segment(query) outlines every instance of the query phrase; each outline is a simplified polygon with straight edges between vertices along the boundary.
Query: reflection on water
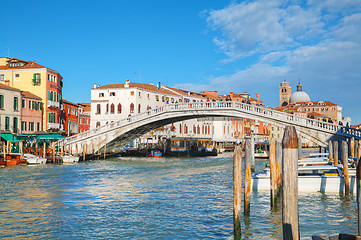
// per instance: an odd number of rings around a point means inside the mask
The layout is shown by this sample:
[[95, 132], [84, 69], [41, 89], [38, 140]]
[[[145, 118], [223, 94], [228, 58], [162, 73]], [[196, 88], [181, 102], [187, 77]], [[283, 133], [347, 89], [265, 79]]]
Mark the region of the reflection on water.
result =
[[[231, 155], [221, 155], [217, 157], [201, 158], [117, 158], [105, 161], [98, 161], [67, 165], [26, 166], [0, 169], [0, 239], [84, 239], [88, 238], [115, 239], [233, 239], [233, 204], [232, 169], [233, 159]], [[307, 239], [316, 234], [324, 234], [331, 235], [339, 232], [356, 233], [357, 229], [356, 201], [354, 196], [347, 197], [319, 193], [299, 195], [299, 213], [301, 238]], [[251, 192], [251, 214], [249, 218], [242, 218], [242, 239], [280, 239], [282, 235], [282, 211], [279, 207], [271, 212], [269, 192]], [[256, 170], [261, 170], [264, 162], [257, 161]]]

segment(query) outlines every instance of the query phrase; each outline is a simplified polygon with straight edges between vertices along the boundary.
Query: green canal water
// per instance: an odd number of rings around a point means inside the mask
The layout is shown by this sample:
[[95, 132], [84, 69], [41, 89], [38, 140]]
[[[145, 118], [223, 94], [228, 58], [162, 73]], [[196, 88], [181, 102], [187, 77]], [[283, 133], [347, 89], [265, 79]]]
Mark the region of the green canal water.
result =
[[[188, 239], [233, 239], [233, 203], [232, 170], [233, 159], [231, 154], [222, 154], [216, 157], [192, 158], [115, 158], [104, 161], [93, 161], [67, 165], [21, 166], [0, 168], [0, 239]], [[347, 233], [357, 233], [356, 196], [345, 198], [337, 194], [299, 194], [299, 216], [301, 239], [311, 239], [311, 235], [335, 235], [340, 232]], [[242, 220], [242, 239], [281, 239], [281, 211], [271, 211], [268, 192], [252, 192], [251, 201], [251, 217]], [[257, 161], [256, 171], [261, 171], [264, 162]]]

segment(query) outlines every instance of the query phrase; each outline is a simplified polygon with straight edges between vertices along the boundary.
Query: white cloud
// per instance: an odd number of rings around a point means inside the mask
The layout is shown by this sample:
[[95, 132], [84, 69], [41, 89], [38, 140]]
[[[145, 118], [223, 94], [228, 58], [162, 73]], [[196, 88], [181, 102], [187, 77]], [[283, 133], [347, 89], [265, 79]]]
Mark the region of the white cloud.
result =
[[[280, 82], [284, 79], [296, 82], [299, 77], [313, 100], [331, 100], [343, 106], [345, 115], [354, 115], [361, 123], [361, 114], [352, 112], [360, 107], [357, 95], [361, 92], [361, 0], [347, 0], [343, 1], [333, 0], [322, 1], [310, 0], [306, 3], [299, 4], [299, 1], [265, 1], [261, 0], [229, 5], [223, 9], [210, 11], [207, 20], [215, 36], [214, 41], [219, 50], [224, 52], [228, 58], [224, 62], [232, 61], [240, 64], [246, 68], [223, 76], [211, 77], [208, 82], [215, 89], [221, 89], [225, 92], [232, 91], [248, 91], [247, 88], [258, 89], [266, 95], [270, 89], [277, 90]], [[248, 66], [247, 57], [258, 58], [258, 62]], [[278, 94], [268, 101], [269, 105], [277, 104]]]

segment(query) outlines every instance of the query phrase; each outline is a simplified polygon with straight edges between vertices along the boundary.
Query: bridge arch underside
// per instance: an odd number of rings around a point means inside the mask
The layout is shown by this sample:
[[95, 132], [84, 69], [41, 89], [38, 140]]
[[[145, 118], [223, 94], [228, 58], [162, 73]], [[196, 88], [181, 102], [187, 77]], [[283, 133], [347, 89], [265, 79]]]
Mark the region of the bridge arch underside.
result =
[[[119, 127], [107, 132], [102, 133], [99, 135], [85, 140], [86, 145], [91, 145], [91, 147], [86, 149], [88, 153], [99, 151], [103, 153], [105, 144], [106, 144], [106, 152], [117, 152], [127, 144], [137, 138], [140, 137], [149, 132], [160, 127], [173, 123], [185, 120], [201, 118], [223, 117], [238, 118], [246, 118], [260, 121], [282, 127], [290, 124], [289, 122], [251, 114], [232, 109], [233, 110], [225, 110], [217, 111], [217, 109], [213, 109], [212, 111], [207, 110], [174, 111], [161, 113], [139, 121], [133, 120], [127, 124]], [[332, 136], [331, 134], [300, 126], [294, 124], [299, 134], [309, 140], [321, 146], [327, 146], [327, 142]], [[74, 152], [74, 143], [77, 149], [81, 149], [80, 143], [73, 142], [72, 147]]]

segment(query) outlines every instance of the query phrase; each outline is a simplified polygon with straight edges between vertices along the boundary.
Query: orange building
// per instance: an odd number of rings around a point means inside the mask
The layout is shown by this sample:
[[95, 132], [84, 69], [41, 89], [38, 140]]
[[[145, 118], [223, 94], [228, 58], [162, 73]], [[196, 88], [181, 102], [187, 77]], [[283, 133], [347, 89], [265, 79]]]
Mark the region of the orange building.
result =
[[79, 133], [79, 105], [63, 99], [64, 111], [64, 127], [67, 135], [70, 136]]

